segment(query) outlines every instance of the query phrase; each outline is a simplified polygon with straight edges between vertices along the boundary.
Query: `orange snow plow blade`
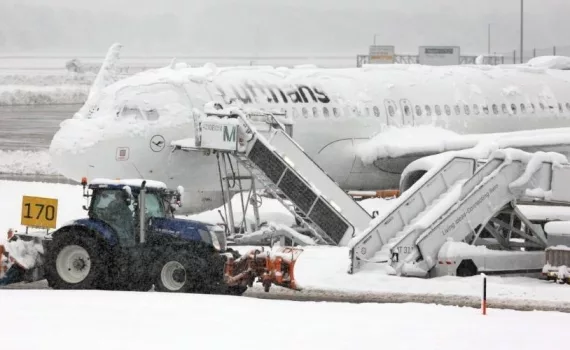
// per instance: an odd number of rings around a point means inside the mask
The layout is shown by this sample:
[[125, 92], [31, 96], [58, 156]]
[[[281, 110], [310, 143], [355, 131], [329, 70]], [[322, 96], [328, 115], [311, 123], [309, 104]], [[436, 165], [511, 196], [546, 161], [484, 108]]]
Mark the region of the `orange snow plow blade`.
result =
[[266, 251], [255, 249], [248, 252], [237, 259], [229, 256], [225, 267], [225, 277], [227, 285], [246, 285], [251, 287], [256, 280], [263, 284], [265, 292], [269, 292], [270, 288], [272, 284], [295, 290], [300, 290], [295, 282], [294, 271], [295, 262], [303, 251], [302, 249], [290, 247], [281, 247], [270, 251]]

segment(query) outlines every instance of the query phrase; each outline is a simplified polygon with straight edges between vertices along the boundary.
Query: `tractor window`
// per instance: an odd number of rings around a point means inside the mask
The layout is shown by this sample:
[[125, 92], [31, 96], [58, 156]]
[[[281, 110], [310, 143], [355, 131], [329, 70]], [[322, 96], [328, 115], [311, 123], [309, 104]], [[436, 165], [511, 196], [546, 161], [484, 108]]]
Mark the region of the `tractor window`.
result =
[[145, 199], [146, 215], [149, 217], [165, 217], [165, 213], [164, 206], [157, 194], [153, 193], [146, 193]]
[[113, 189], [109, 189], [107, 190], [98, 190], [97, 194], [94, 193], [94, 201], [92, 205], [93, 214], [98, 218], [103, 219], [110, 214], [111, 214], [110, 210], [113, 211], [115, 205], [124, 205], [132, 211], [133, 209], [132, 205], [128, 206], [125, 200], [124, 194], [121, 190]]
[[122, 246], [131, 246], [135, 244], [135, 239], [133, 234], [134, 230], [134, 224], [133, 219], [134, 213], [133, 206], [128, 204], [128, 197], [125, 192], [119, 189], [100, 189], [93, 192], [93, 200], [91, 210], [91, 217], [103, 221], [112, 227], [116, 233], [119, 241]]

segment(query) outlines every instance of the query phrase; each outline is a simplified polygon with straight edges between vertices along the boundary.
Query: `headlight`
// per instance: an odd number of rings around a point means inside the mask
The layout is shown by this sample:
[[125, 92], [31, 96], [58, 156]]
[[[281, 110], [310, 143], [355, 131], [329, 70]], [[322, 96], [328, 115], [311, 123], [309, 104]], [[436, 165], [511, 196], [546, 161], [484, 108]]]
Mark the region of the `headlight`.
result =
[[211, 226], [209, 227], [211, 235], [213, 236], [212, 240], [216, 239], [219, 245], [220, 249], [220, 250], [225, 251], [227, 247], [227, 241], [225, 231], [220, 227], [216, 225], [217, 226]]
[[220, 250], [220, 245], [218, 240], [217, 238], [209, 229], [207, 230], [199, 229], [200, 236], [202, 241], [208, 244], [211, 244], [216, 250]]
[[220, 251], [221, 250], [220, 243], [217, 236], [214, 232], [210, 230], [210, 237], [211, 235], [212, 244], [216, 250]]

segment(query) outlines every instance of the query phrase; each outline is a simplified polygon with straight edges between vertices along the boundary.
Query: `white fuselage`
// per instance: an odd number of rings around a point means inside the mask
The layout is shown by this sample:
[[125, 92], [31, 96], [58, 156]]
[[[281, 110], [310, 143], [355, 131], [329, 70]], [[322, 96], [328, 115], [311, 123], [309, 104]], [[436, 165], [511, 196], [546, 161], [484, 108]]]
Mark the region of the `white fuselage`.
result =
[[121, 178], [143, 177], [165, 182], [170, 186], [184, 185], [187, 195], [187, 210], [194, 212], [216, 207], [221, 204], [220, 187], [216, 158], [199, 153], [171, 152], [170, 142], [194, 136], [194, 121], [200, 114], [205, 103], [214, 100], [227, 103], [234, 101], [256, 108], [285, 111], [294, 124], [293, 137], [315, 161], [346, 190], [374, 190], [398, 187], [398, 180], [403, 169], [412, 159], [389, 159], [365, 166], [355, 153], [355, 147], [390, 127], [434, 125], [462, 134], [518, 131], [570, 126], [570, 71], [509, 67], [470, 66], [432, 67], [412, 65], [390, 65], [345, 69], [320, 69], [314, 68], [278, 69], [261, 67], [219, 68], [206, 66], [201, 68], [164, 68], [141, 73], [109, 85], [95, 98], [91, 99], [77, 116], [64, 122], [52, 142], [50, 149], [54, 166], [64, 175], [75, 180], [98, 177]]

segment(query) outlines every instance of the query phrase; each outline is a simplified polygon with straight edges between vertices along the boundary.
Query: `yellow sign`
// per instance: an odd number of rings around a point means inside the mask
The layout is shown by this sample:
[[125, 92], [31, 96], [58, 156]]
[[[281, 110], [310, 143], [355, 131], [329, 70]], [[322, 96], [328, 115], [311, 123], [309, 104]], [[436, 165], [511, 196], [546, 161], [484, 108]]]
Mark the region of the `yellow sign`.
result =
[[58, 201], [57, 199], [27, 196], [23, 196], [21, 215], [21, 225], [40, 228], [56, 228], [57, 219]]

